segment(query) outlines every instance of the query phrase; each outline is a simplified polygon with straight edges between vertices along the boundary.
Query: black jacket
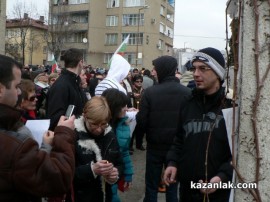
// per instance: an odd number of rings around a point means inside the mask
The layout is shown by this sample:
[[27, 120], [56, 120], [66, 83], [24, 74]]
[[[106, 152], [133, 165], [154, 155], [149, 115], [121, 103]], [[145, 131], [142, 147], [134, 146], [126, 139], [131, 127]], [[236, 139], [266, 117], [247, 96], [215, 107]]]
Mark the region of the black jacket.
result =
[[169, 165], [173, 165], [179, 164], [178, 174], [180, 179], [181, 184], [190, 186], [190, 181], [197, 182], [200, 180], [206, 180], [205, 173], [206, 168], [205, 164], [207, 144], [210, 132], [211, 134], [208, 156], [208, 170], [207, 168], [208, 177], [207, 181], [209, 182], [212, 177], [219, 176], [223, 182], [231, 181], [232, 175], [232, 166], [230, 165], [231, 157], [231, 153], [227, 136], [227, 132], [222, 112], [222, 109], [231, 107], [231, 100], [225, 98], [224, 88], [220, 88], [217, 92], [212, 95], [207, 96], [202, 92], [196, 89], [193, 90], [193, 93], [186, 106], [181, 111], [179, 134], [178, 132], [173, 146], [168, 153], [167, 158]]
[[190, 89], [180, 84], [178, 79], [174, 76], [168, 76], [161, 79], [161, 83], [148, 88], [144, 92], [143, 96], [140, 103], [140, 110], [137, 115], [136, 118], [138, 126], [139, 127], [146, 132], [147, 148], [148, 149], [156, 151], [163, 151], [167, 152], [172, 144], [175, 134], [176, 136], [180, 108], [185, 107], [185, 101], [187, 96], [190, 95]]
[[[74, 189], [75, 201], [81, 202], [84, 201], [92, 201], [93, 199], [97, 202], [103, 202], [103, 194], [102, 179], [99, 175], [95, 178], [93, 173], [91, 169], [91, 162], [95, 162], [102, 159], [113, 163], [113, 165], [117, 168], [119, 172], [119, 176], [121, 175], [123, 168], [122, 158], [116, 136], [113, 132], [110, 127], [106, 129], [105, 134], [97, 137], [91, 134], [86, 128], [84, 124], [83, 118], [75, 120], [75, 126], [78, 133], [78, 139], [76, 145], [76, 155], [75, 157], [76, 161], [76, 165], [74, 181]], [[111, 190], [107, 183], [109, 193]], [[98, 150], [93, 149], [96, 147]], [[107, 197], [105, 201], [108, 201]], [[106, 196], [110, 194], [106, 194]]]
[[46, 102], [47, 108], [47, 113], [48, 119], [49, 117], [51, 121], [50, 124], [50, 130], [54, 130], [54, 129], [58, 122], [61, 115], [65, 115], [65, 113], [67, 109], [69, 104], [75, 105], [75, 108], [73, 113], [76, 117], [82, 114], [82, 111], [87, 99], [85, 94], [80, 87], [80, 81], [81, 83], [80, 77], [75, 74], [74, 73], [67, 70], [63, 70], [60, 76], [52, 86], [49, 90], [48, 94], [47, 103]]

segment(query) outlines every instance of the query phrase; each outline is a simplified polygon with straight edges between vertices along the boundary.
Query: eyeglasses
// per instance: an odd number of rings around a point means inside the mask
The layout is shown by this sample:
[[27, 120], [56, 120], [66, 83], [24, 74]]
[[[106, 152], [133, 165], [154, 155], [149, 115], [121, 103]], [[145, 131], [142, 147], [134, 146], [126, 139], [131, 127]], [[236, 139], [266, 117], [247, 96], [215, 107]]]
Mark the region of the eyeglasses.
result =
[[37, 96], [35, 95], [32, 96], [27, 99], [27, 100], [31, 102], [35, 101]]
[[202, 66], [196, 67], [192, 66], [189, 70], [189, 71], [194, 73], [196, 70], [197, 70], [204, 73], [205, 72], [209, 70], [211, 70], [211, 68], [207, 66]]
[[139, 80], [134, 82], [138, 83], [142, 83], [144, 81]]
[[92, 123], [89, 121], [88, 121], [90, 128], [96, 130], [94, 129], [102, 128], [100, 129], [105, 129], [110, 125], [107, 123], [102, 123], [100, 124], [96, 123]]

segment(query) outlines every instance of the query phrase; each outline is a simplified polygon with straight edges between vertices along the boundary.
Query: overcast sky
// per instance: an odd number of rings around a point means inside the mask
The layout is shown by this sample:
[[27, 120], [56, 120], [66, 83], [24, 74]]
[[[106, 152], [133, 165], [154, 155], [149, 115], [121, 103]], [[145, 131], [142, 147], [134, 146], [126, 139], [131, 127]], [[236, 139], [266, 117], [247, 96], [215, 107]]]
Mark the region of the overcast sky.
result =
[[[225, 12], [226, 4], [227, 0], [175, 0], [175, 12], [174, 47], [177, 48], [184, 48], [184, 46], [187, 48], [199, 49], [207, 47], [214, 47], [221, 50], [224, 50], [226, 45], [225, 41], [226, 35]], [[31, 4], [39, 10], [39, 15], [44, 15], [45, 11], [48, 10], [48, 0], [7, 0], [7, 15], [10, 15], [14, 3], [20, 1], [24, 2], [30, 6]]]

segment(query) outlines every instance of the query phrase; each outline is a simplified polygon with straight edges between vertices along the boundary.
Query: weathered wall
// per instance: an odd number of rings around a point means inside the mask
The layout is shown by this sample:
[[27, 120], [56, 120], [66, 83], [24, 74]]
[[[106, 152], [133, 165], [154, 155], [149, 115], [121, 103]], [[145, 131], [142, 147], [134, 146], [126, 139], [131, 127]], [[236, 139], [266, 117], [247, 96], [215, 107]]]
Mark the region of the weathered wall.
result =
[[6, 24], [6, 0], [1, 0], [0, 3], [0, 28], [1, 26], [0, 33], [0, 39], [1, 37], [0, 44], [0, 54], [5, 54], [5, 32], [6, 28], [5, 30]]
[[[237, 159], [237, 167], [246, 182], [255, 182], [256, 164], [256, 147], [254, 141], [254, 135], [251, 118], [253, 113], [254, 103], [256, 96], [256, 92], [258, 92], [256, 83], [255, 50], [255, 18], [253, 0], [244, 0], [242, 3], [242, 10], [240, 30], [239, 49], [239, 63], [240, 61], [239, 70], [240, 77], [239, 84], [239, 99], [240, 109], [239, 132], [239, 149]], [[259, 168], [259, 189], [261, 197], [261, 201], [270, 201], [270, 196], [269, 192], [270, 188], [270, 134], [270, 75], [268, 75], [262, 89], [257, 112], [258, 116], [256, 121], [257, 125], [260, 155], [261, 159]], [[259, 48], [259, 76], [260, 81], [264, 75], [269, 64], [269, 48], [270, 20], [269, 6], [268, 1], [258, 1], [259, 24], [258, 46]], [[235, 193], [235, 202], [252, 201], [253, 198], [250, 193], [238, 189]]]

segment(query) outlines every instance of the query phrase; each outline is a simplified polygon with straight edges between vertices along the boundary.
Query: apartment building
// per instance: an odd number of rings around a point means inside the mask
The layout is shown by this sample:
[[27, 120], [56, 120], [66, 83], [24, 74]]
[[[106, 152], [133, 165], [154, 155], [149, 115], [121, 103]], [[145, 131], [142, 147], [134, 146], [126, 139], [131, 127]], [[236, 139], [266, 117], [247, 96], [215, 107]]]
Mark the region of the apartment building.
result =
[[59, 55], [62, 51], [72, 47], [82, 49], [84, 52], [85, 63], [90, 64], [94, 67], [106, 67], [112, 55], [125, 38], [129, 35], [129, 40], [126, 49], [124, 57], [128, 60], [132, 67], [152, 69], [152, 60], [163, 55], [173, 55], [174, 17], [174, 0], [108, 0], [104, 1], [94, 0], [50, 0], [50, 15], [49, 30], [52, 36], [49, 41], [52, 53]]
[[[1, 0], [0, 3], [0, 28], [1, 26], [0, 33], [0, 38], [4, 39], [5, 37], [5, 31], [6, 15], [6, 0]], [[5, 54], [5, 40], [0, 40], [0, 54]]]
[[44, 17], [40, 15], [40, 19], [36, 19], [30, 18], [25, 12], [23, 18], [7, 19], [6, 22], [6, 54], [12, 57], [23, 64], [41, 65], [44, 64], [45, 66], [47, 59], [47, 42], [48, 26], [44, 22]]

